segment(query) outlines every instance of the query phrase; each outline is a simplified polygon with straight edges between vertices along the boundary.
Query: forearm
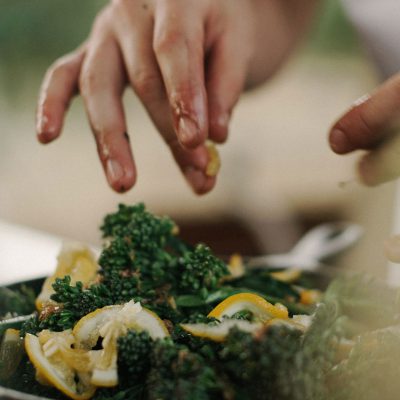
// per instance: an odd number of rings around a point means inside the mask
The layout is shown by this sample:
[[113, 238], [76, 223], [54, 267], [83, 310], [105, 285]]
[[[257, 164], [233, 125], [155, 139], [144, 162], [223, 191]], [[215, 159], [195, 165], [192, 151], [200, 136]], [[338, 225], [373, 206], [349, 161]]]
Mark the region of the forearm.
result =
[[317, 0], [253, 0], [255, 13], [254, 18], [256, 23], [255, 40], [256, 51], [250, 66], [246, 88], [251, 88], [260, 84], [273, 75], [287, 58], [302, 38], [310, 25], [319, 1]]

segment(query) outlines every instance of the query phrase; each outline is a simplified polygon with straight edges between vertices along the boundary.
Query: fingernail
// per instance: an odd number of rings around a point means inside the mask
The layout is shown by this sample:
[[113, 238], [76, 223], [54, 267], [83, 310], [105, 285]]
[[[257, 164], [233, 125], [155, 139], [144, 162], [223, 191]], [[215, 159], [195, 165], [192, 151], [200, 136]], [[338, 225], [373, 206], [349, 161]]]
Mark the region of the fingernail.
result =
[[184, 174], [187, 180], [192, 187], [196, 192], [201, 192], [206, 182], [206, 178], [203, 172], [199, 170], [192, 167], [187, 167], [184, 172]]
[[112, 159], [108, 159], [106, 165], [107, 176], [110, 184], [112, 185], [118, 182], [124, 176], [124, 172], [122, 167], [120, 163], [117, 161]]
[[184, 144], [188, 144], [193, 141], [198, 137], [198, 127], [196, 123], [191, 119], [187, 117], [182, 116], [179, 120], [179, 126], [178, 128], [179, 132], [179, 137], [180, 141]]
[[350, 151], [354, 149], [353, 145], [352, 145], [343, 131], [339, 129], [334, 129], [331, 134], [330, 137], [330, 144], [332, 149], [337, 153], [341, 153]]
[[39, 113], [37, 117], [37, 121], [36, 128], [37, 132], [39, 135], [43, 133], [45, 131], [48, 120], [47, 116], [46, 116], [41, 113]]
[[371, 98], [371, 95], [370, 94], [366, 94], [362, 96], [355, 101], [354, 100], [353, 106], [356, 107], [362, 104]]

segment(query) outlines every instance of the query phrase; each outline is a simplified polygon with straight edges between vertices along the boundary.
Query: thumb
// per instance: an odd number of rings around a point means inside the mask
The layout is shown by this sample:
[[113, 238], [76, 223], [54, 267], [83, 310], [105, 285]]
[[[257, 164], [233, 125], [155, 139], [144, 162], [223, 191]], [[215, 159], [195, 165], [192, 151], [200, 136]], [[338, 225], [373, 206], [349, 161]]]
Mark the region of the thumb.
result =
[[333, 151], [339, 154], [345, 154], [358, 149], [370, 149], [377, 146], [390, 137], [393, 132], [394, 127], [399, 126], [400, 112], [400, 74], [397, 74], [382, 85], [370, 96], [366, 96], [359, 101], [343, 116], [333, 125], [329, 135], [329, 142]]

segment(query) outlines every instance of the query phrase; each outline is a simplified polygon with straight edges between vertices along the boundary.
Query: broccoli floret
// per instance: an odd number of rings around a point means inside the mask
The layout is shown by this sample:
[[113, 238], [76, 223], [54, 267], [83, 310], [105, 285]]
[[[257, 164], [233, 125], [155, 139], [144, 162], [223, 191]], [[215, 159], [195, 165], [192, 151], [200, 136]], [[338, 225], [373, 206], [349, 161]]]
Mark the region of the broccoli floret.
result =
[[146, 395], [145, 386], [141, 384], [137, 384], [139, 385], [134, 385], [126, 388], [122, 388], [118, 386], [114, 388], [98, 388], [92, 400], [147, 400]]
[[108, 290], [103, 285], [92, 285], [87, 289], [84, 288], [82, 282], [76, 282], [75, 286], [71, 286], [71, 280], [70, 276], [66, 276], [63, 278], [56, 278], [55, 283], [52, 285], [55, 293], [50, 296], [52, 300], [63, 305], [63, 308], [72, 311], [79, 318], [97, 309], [109, 304], [110, 294]]
[[55, 292], [51, 295], [51, 299], [60, 305], [60, 309], [50, 314], [41, 320], [41, 325], [42, 329], [49, 329], [58, 331], [72, 328], [78, 320], [87, 314], [99, 308], [112, 304], [108, 291], [103, 285], [93, 285], [86, 289], [83, 286], [82, 282], [76, 282], [75, 286], [71, 285], [71, 279], [69, 275], [62, 278], [57, 278], [52, 286]]
[[171, 297], [182, 294], [199, 293], [205, 296], [208, 291], [216, 288], [222, 276], [228, 273], [226, 265], [211, 253], [210, 249], [204, 245], [200, 245], [193, 249], [175, 236], [175, 225], [171, 219], [157, 217], [147, 212], [143, 204], [130, 207], [120, 205], [117, 212], [106, 217], [102, 229], [105, 237], [109, 238], [109, 243], [104, 249], [100, 258], [102, 282], [114, 296], [113, 301], [118, 303], [127, 301], [133, 298], [140, 301], [159, 313], [161, 317], [175, 321], [179, 315], [171, 304]]
[[304, 343], [301, 331], [283, 326], [274, 326], [266, 329], [255, 336], [241, 331], [235, 328], [231, 330], [223, 347], [218, 356], [222, 373], [227, 379], [227, 388], [233, 388], [235, 398], [246, 399], [254, 399], [273, 400], [327, 399], [326, 395], [324, 377], [329, 365], [330, 346], [328, 338], [320, 338], [320, 341]]
[[20, 336], [23, 337], [28, 333], [35, 334], [41, 330], [40, 321], [37, 314], [35, 313], [34, 315], [22, 324], [20, 331]]
[[61, 331], [72, 328], [79, 319], [98, 308], [113, 304], [113, 300], [108, 290], [104, 285], [100, 284], [93, 285], [86, 289], [81, 282], [77, 282], [75, 286], [71, 285], [71, 279], [69, 275], [62, 278], [56, 278], [53, 287], [55, 293], [51, 295], [51, 299], [60, 305], [49, 312], [44, 312], [41, 314], [33, 317], [22, 325], [21, 333], [23, 336], [27, 333], [35, 333], [44, 329], [49, 329], [55, 331]]
[[179, 260], [179, 264], [180, 272], [178, 277], [178, 287], [184, 292], [195, 292], [201, 290], [211, 290], [216, 288], [221, 278], [228, 274], [227, 266], [224, 262], [213, 255], [207, 246], [200, 244], [193, 251], [185, 253]]
[[106, 276], [108, 272], [113, 271], [119, 271], [128, 270], [132, 268], [134, 264], [135, 254], [134, 250], [129, 242], [129, 239], [122, 237], [115, 237], [109, 244], [108, 246], [104, 248], [99, 259], [99, 263], [103, 270], [103, 274]]
[[134, 297], [138, 297], [149, 300], [155, 300], [157, 296], [156, 289], [175, 281], [172, 271], [176, 264], [176, 256], [171, 249], [170, 242], [178, 240], [174, 238], [175, 224], [168, 218], [159, 218], [147, 212], [143, 204], [130, 207], [120, 205], [117, 212], [106, 216], [102, 228], [104, 236], [109, 239], [109, 243], [105, 247], [98, 261], [102, 268], [100, 272], [102, 277], [102, 283], [108, 287], [111, 293], [116, 294], [115, 302], [127, 301]]
[[175, 344], [170, 340], [162, 340], [155, 343], [151, 359], [152, 367], [147, 379], [148, 400], [178, 399], [187, 400], [185, 399], [199, 400], [220, 399], [222, 395], [221, 389], [216, 372], [213, 368], [201, 355], [191, 352], [187, 347]]
[[129, 331], [126, 336], [120, 337], [118, 340], [118, 372], [120, 377], [125, 377], [127, 380], [140, 382], [150, 369], [150, 355], [153, 349], [154, 341], [146, 331], [141, 332]]
[[110, 214], [105, 217], [103, 225], [100, 227], [103, 233], [103, 237], [112, 239], [119, 238], [125, 238], [131, 240], [131, 245], [135, 250], [150, 253], [167, 245], [169, 240], [175, 231], [175, 224], [169, 217], [157, 217], [146, 211], [144, 204], [141, 203], [133, 206], [128, 206], [120, 204], [116, 213]]

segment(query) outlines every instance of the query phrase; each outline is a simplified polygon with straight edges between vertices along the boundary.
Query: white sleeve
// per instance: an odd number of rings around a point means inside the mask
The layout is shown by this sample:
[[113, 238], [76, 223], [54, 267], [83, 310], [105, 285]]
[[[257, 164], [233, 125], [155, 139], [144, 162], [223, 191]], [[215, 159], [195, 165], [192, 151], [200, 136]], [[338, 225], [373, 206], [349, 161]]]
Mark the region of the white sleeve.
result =
[[348, 15], [365, 46], [385, 77], [392, 75], [400, 70], [400, 0], [342, 0], [343, 5]]

